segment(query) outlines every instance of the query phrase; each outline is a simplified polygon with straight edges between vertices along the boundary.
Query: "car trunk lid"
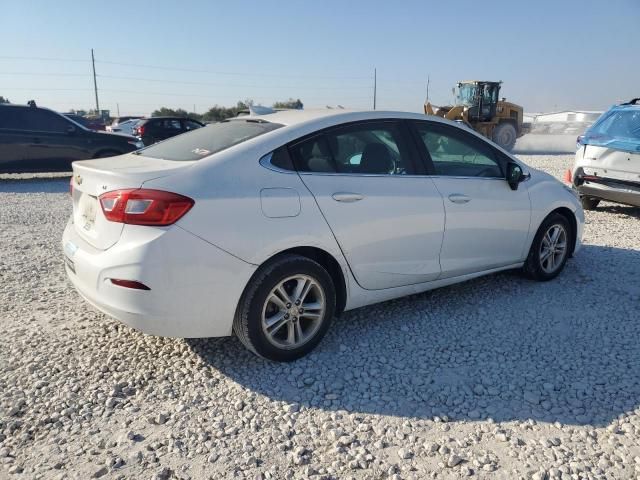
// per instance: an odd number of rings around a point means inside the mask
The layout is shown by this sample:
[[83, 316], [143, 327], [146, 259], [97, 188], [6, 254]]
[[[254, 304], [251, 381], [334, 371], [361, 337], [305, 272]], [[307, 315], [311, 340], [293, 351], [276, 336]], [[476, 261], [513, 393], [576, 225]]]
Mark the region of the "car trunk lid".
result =
[[124, 224], [108, 221], [104, 215], [99, 200], [100, 195], [112, 191], [122, 189], [140, 188], [144, 182], [171, 175], [191, 166], [193, 162], [177, 162], [140, 156], [135, 154], [128, 154], [115, 157], [85, 161], [73, 162], [72, 192], [74, 228], [81, 237], [96, 249], [105, 250], [114, 245], [120, 239]]

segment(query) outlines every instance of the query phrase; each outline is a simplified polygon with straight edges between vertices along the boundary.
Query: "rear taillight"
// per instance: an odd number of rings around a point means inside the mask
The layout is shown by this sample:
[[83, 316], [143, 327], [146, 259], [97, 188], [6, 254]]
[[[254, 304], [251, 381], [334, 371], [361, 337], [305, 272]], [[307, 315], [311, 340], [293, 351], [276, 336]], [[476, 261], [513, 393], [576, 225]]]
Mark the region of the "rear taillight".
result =
[[143, 136], [145, 132], [145, 126], [143, 125], [136, 127], [136, 135], [139, 136]]
[[128, 189], [114, 191], [103, 194], [99, 198], [103, 213], [107, 220], [114, 222], [134, 225], [167, 226], [173, 224], [188, 212], [195, 203], [192, 199], [175, 193], [149, 189]]

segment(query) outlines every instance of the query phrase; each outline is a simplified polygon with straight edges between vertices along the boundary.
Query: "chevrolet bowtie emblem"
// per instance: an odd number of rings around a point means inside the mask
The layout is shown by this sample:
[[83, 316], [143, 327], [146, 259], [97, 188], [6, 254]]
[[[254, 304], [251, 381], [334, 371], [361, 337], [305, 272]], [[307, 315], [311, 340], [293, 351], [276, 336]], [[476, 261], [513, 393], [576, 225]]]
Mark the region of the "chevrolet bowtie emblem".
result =
[[76, 183], [79, 185], [81, 185], [83, 180], [81, 175], [76, 175], [75, 180], [76, 178]]

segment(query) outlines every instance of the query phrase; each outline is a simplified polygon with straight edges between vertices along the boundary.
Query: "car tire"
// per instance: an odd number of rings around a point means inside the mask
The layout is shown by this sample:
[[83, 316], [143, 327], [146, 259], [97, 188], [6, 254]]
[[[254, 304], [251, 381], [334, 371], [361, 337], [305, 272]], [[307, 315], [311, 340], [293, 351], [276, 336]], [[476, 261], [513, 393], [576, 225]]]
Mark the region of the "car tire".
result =
[[581, 196], [580, 198], [581, 204], [584, 210], [595, 210], [598, 205], [599, 205], [600, 201], [600, 199], [592, 197]]
[[547, 281], [553, 279], [563, 270], [570, 253], [570, 242], [573, 241], [574, 235], [570, 224], [566, 217], [558, 213], [552, 213], [541, 224], [535, 236], [523, 268], [526, 275], [531, 278], [538, 281]]
[[234, 332], [244, 346], [261, 357], [274, 361], [287, 362], [298, 359], [313, 350], [325, 335], [335, 314], [336, 302], [335, 287], [330, 275], [320, 264], [306, 257], [288, 254], [277, 257], [259, 269], [248, 284], [238, 306], [233, 324]]
[[492, 140], [497, 144], [504, 149], [508, 151], [512, 151], [515, 145], [517, 137], [517, 133], [516, 129], [514, 125], [510, 123], [501, 123], [493, 130]]

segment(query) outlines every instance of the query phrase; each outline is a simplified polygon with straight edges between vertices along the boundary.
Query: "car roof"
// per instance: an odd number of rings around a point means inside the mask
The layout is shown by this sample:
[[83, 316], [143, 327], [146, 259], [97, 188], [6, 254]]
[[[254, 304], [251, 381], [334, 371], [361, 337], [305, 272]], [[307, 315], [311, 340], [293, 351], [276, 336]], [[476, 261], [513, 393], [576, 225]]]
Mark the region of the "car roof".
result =
[[250, 120], [259, 120], [268, 122], [277, 123], [287, 126], [293, 126], [301, 124], [316, 123], [333, 123], [338, 124], [353, 121], [383, 119], [412, 119], [441, 121], [447, 123], [452, 123], [437, 116], [427, 116], [422, 113], [403, 112], [399, 111], [367, 110], [327, 109], [310, 109], [308, 110], [286, 110], [260, 115], [247, 115], [234, 118], [229, 120], [235, 121]]
[[193, 119], [189, 117], [179, 116], [156, 116], [152, 117], [140, 118], [140, 120], [146, 120], [165, 119], [177, 119], [181, 120], [184, 119], [193, 120]]

